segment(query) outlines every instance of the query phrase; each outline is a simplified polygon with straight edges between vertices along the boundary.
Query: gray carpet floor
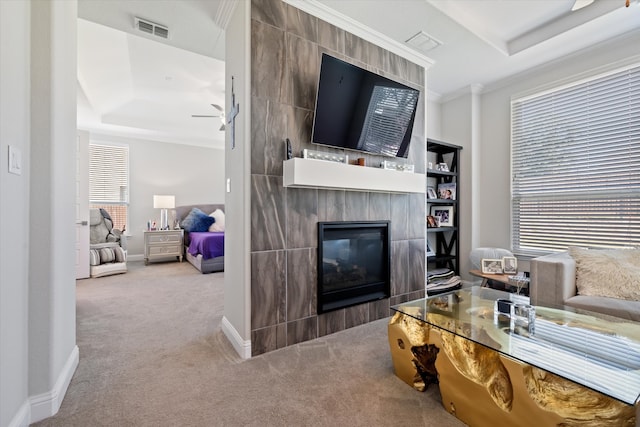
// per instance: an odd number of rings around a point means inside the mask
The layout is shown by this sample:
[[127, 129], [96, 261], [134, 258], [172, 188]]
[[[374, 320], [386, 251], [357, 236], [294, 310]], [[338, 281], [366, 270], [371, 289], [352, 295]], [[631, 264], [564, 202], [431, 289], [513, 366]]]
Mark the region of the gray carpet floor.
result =
[[34, 425], [41, 426], [387, 426], [403, 425], [448, 427], [464, 425], [442, 408], [437, 387], [432, 385], [425, 393], [417, 392], [394, 375], [387, 340], [388, 318], [246, 360], [239, 358], [222, 332], [220, 326], [224, 308], [223, 273], [202, 275], [188, 263], [157, 263], [146, 266], [141, 262], [130, 262], [128, 274], [77, 281], [77, 341], [80, 351], [80, 361], [58, 414]]

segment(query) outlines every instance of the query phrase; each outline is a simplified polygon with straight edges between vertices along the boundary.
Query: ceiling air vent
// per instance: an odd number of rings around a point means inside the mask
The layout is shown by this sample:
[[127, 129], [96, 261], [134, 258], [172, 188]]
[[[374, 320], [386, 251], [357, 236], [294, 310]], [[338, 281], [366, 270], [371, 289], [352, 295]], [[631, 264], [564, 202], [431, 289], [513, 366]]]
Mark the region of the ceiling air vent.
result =
[[428, 52], [443, 44], [439, 40], [423, 31], [421, 31], [416, 34], [404, 42], [423, 52], [424, 53]]
[[146, 20], [135, 17], [135, 26], [139, 31], [166, 39], [168, 39], [168, 28], [159, 24]]

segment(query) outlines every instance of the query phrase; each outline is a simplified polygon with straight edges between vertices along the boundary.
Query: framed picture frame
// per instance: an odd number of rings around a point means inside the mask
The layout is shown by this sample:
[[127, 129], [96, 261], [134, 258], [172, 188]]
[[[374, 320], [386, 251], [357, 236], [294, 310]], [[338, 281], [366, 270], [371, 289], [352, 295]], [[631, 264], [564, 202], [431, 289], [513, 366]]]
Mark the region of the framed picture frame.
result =
[[430, 214], [435, 217], [438, 218], [440, 227], [450, 227], [454, 226], [453, 219], [453, 206], [440, 206], [432, 205], [430, 209]]
[[447, 163], [443, 162], [436, 164], [436, 170], [444, 172], [449, 172], [449, 168]]
[[502, 259], [481, 259], [481, 270], [483, 274], [503, 274], [503, 268]]
[[427, 198], [430, 199], [437, 199], [438, 197], [437, 192], [436, 194], [435, 188], [430, 186], [430, 187], [427, 188]]
[[438, 227], [438, 225], [436, 221], [436, 218], [432, 215], [428, 215], [426, 219], [427, 219], [427, 227], [430, 228], [434, 228]]
[[509, 274], [514, 275], [518, 272], [517, 265], [517, 258], [515, 257], [503, 257], [502, 260], [502, 269], [504, 274]]
[[426, 255], [427, 257], [431, 256], [435, 256], [436, 254], [431, 247], [431, 246], [428, 240], [427, 241]]
[[437, 189], [438, 187], [438, 198], [443, 199], [456, 200], [456, 193], [457, 183], [439, 183]]

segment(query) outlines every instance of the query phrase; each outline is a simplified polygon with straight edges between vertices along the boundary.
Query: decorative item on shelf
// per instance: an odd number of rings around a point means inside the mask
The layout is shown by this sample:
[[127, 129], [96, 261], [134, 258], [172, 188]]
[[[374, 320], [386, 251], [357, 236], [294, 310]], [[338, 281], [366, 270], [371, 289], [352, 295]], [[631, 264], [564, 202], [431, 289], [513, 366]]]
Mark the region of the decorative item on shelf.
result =
[[175, 196], [171, 195], [154, 195], [153, 200], [154, 208], [162, 210], [161, 211], [160, 230], [165, 230], [169, 229], [168, 220], [168, 209], [171, 209], [175, 208]]
[[293, 158], [292, 149], [292, 144], [289, 138], [286, 138], [286, 159], [290, 159]]
[[428, 162], [428, 166], [427, 166], [429, 170], [432, 170], [433, 168], [433, 162]]
[[364, 166], [366, 165], [365, 160], [365, 158], [361, 157], [357, 159], [357, 165], [360, 166]]
[[516, 287], [517, 294], [521, 294], [522, 289], [528, 289], [530, 278], [526, 272], [522, 272], [516, 275], [511, 275], [507, 277], [508, 281], [511, 285]]
[[303, 149], [303, 158], [308, 159], [313, 159], [348, 164], [348, 155], [339, 153], [320, 152], [307, 149]]
[[456, 191], [457, 183], [442, 183], [438, 185], [438, 198], [443, 199], [456, 200]]
[[517, 258], [515, 257], [503, 257], [502, 260], [502, 269], [504, 274], [508, 274], [513, 275], [517, 273]]
[[437, 218], [439, 222], [440, 227], [453, 227], [453, 206], [431, 206], [430, 214]]
[[502, 263], [502, 259], [481, 259], [481, 270], [483, 274], [503, 274]]
[[436, 218], [432, 215], [428, 215], [427, 218], [427, 227], [430, 228], [434, 228], [438, 227], [438, 225], [436, 221]]
[[447, 164], [443, 162], [441, 163], [436, 164], [436, 170], [443, 172], [449, 172], [449, 168]]
[[426, 256], [435, 256], [436, 254], [431, 247], [431, 246], [428, 240], [427, 241], [427, 245]]
[[430, 199], [437, 199], [438, 197], [437, 195], [434, 187], [428, 187], [427, 190], [427, 198]]
[[385, 169], [386, 170], [395, 170], [405, 172], [413, 173], [415, 169], [414, 165], [412, 164], [405, 164], [387, 160], [383, 160], [381, 163], [381, 168]]

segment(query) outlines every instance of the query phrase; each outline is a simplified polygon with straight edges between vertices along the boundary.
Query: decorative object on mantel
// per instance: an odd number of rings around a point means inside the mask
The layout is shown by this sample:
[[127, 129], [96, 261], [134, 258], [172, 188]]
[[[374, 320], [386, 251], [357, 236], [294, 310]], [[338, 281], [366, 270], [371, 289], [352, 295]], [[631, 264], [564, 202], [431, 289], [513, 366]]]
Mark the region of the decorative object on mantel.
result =
[[231, 124], [231, 148], [234, 149], [235, 147], [235, 119], [239, 112], [239, 104], [236, 104], [235, 98], [234, 83], [234, 78], [232, 75], [232, 87], [231, 91], [232, 99], [232, 107], [228, 114], [227, 119], [227, 124]]
[[348, 155], [338, 153], [320, 152], [307, 149], [303, 149], [303, 158], [308, 159], [312, 159], [328, 161], [340, 163], [348, 164]]
[[175, 209], [175, 195], [154, 195], [153, 198], [154, 209], [161, 209], [161, 213], [160, 230], [169, 230], [168, 219], [168, 213], [167, 209]]
[[291, 142], [289, 138], [286, 138], [286, 159], [290, 159], [293, 157], [292, 150], [292, 146]]
[[392, 161], [384, 160], [381, 163], [381, 168], [388, 170], [398, 170], [398, 171], [414, 173], [414, 165], [412, 164], [405, 164]]

